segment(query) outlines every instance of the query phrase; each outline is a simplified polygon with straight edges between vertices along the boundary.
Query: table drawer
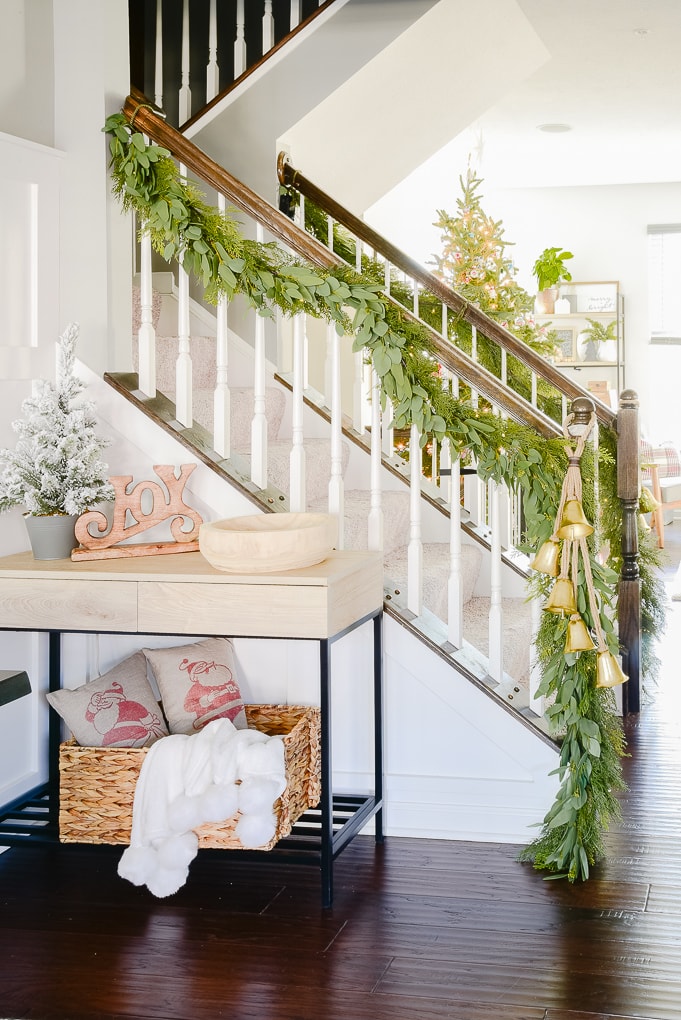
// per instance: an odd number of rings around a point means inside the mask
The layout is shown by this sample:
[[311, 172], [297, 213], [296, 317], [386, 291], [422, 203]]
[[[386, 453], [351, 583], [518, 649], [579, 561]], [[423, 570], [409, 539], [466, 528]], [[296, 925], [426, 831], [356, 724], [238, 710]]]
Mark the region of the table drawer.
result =
[[3, 578], [0, 588], [0, 626], [9, 629], [83, 631], [112, 631], [133, 632], [137, 631], [137, 586], [136, 582], [37, 578], [33, 579], [15, 578]]
[[151, 582], [141, 582], [139, 593], [139, 629], [141, 633], [217, 634], [249, 636], [320, 638], [329, 636], [327, 599], [329, 590], [323, 587], [270, 585]]

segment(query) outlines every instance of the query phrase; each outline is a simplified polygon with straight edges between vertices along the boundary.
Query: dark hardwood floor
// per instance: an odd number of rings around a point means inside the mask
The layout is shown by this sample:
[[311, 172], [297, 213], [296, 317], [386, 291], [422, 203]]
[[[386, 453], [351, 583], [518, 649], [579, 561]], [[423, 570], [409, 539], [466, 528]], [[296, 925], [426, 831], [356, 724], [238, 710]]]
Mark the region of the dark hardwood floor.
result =
[[[578, 885], [546, 880], [529, 866], [515, 863], [516, 846], [391, 838], [377, 848], [370, 837], [357, 838], [336, 862], [334, 908], [321, 911], [317, 870], [272, 862], [262, 865], [204, 853], [192, 864], [188, 884], [170, 900], [158, 900], [116, 877], [120, 849], [71, 847], [15, 848], [0, 855], [0, 1016], [36, 1020], [247, 1020], [613, 1020], [617, 1018], [681, 1020], [681, 698], [677, 668], [681, 603], [675, 603], [663, 643], [664, 671], [659, 686], [647, 692], [641, 714], [625, 720], [630, 757], [624, 762], [629, 791], [622, 797], [623, 819], [608, 835], [609, 857], [588, 882]], [[681, 549], [681, 524], [669, 529], [666, 579], [672, 582]]]

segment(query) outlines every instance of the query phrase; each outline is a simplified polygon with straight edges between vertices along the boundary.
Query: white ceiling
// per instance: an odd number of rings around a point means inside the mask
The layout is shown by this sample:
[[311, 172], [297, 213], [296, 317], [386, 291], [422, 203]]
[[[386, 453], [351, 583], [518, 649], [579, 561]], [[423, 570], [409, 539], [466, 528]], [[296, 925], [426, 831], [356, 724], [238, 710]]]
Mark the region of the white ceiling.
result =
[[[477, 147], [481, 156], [479, 171], [487, 182], [497, 187], [531, 187], [588, 184], [663, 182], [681, 181], [681, 0], [516, 0], [519, 7], [549, 53], [548, 60], [521, 83], [515, 85], [465, 133], [440, 152], [433, 160], [459, 163], [461, 151]], [[539, 131], [538, 126], [547, 123], [569, 124], [572, 130], [561, 135]]]

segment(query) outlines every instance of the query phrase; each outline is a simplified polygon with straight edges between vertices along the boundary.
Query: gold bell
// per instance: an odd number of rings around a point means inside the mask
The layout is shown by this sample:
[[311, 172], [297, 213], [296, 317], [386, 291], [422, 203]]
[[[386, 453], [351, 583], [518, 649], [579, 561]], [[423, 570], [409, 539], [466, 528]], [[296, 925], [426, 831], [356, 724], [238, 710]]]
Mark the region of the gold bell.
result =
[[652, 530], [650, 525], [646, 519], [647, 518], [641, 512], [638, 516], [639, 525], [642, 531], [647, 532]]
[[598, 653], [597, 658], [597, 670], [596, 687], [603, 688], [611, 688], [624, 683], [629, 678], [624, 674], [618, 661], [609, 651], [603, 651]]
[[560, 539], [576, 540], [587, 536], [593, 533], [594, 529], [592, 525], [587, 520], [580, 501], [575, 499], [566, 501], [560, 523], [556, 533]]
[[573, 582], [568, 578], [557, 578], [545, 607], [546, 611], [558, 614], [572, 615], [577, 613], [577, 608]]
[[578, 652], [590, 650], [596, 648], [584, 621], [581, 616], [574, 613], [568, 623], [567, 634], [565, 648], [565, 653]]
[[554, 539], [549, 539], [543, 543], [530, 564], [530, 568], [554, 577], [558, 576], [559, 570], [560, 544]]

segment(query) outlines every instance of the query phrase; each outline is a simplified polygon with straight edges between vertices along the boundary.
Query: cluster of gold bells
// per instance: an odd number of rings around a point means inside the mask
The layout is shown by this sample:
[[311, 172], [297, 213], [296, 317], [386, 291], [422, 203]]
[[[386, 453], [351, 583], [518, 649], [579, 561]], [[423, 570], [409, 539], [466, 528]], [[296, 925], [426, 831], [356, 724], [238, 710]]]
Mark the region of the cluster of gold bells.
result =
[[[623, 672], [617, 658], [608, 650], [601, 626], [586, 540], [594, 531], [584, 512], [581, 501], [581, 475], [579, 463], [586, 439], [595, 421], [594, 415], [589, 426], [579, 438], [576, 449], [567, 448], [569, 467], [564, 481], [554, 533], [540, 548], [530, 565], [535, 570], [557, 578], [544, 609], [549, 612], [569, 617], [565, 649], [565, 654], [596, 650], [597, 655], [596, 687], [610, 688], [626, 682], [628, 678]], [[596, 643], [578, 610], [575, 589], [580, 553], [586, 583], [590, 611], [596, 637]], [[569, 416], [564, 427], [568, 439], [567, 426], [570, 421]]]

